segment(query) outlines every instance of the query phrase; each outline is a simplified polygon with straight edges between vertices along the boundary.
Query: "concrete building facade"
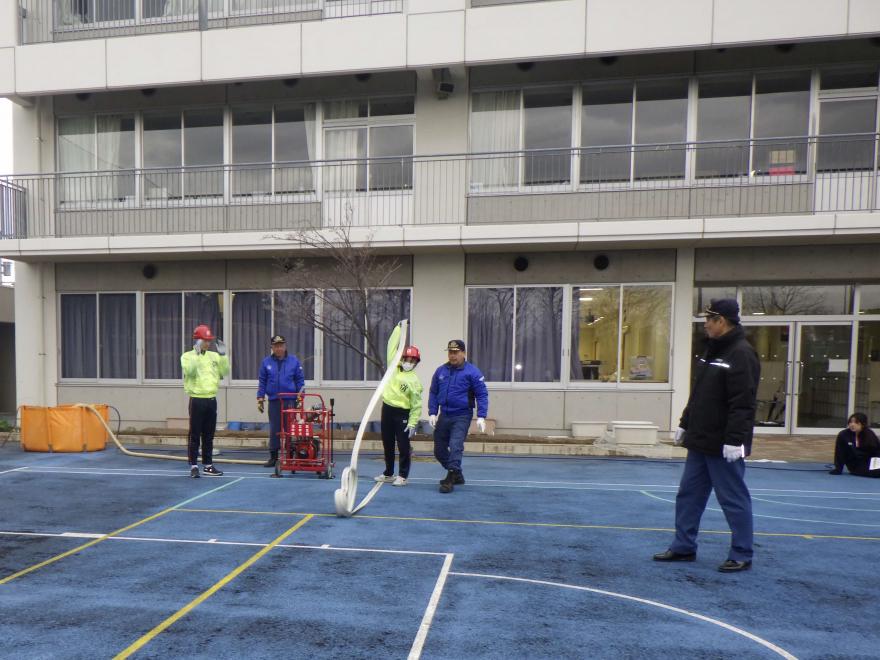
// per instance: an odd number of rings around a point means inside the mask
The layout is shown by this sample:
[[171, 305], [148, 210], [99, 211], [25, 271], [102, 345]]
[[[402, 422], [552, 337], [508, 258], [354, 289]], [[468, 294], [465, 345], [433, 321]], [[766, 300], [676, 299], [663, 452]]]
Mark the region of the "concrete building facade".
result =
[[565, 434], [577, 420], [645, 420], [673, 430], [687, 398], [693, 357], [702, 349], [699, 312], [713, 297], [736, 296], [763, 367], [757, 430], [768, 433], [828, 433], [858, 409], [880, 422], [880, 216], [877, 197], [880, 4], [870, 0], [555, 0], [526, 2], [495, 0], [0, 0], [0, 95], [14, 100], [14, 172], [0, 179], [0, 256], [15, 261], [17, 403], [107, 402], [119, 409], [125, 426], [157, 426], [186, 412], [177, 362], [194, 323], [210, 322], [231, 347], [232, 371], [220, 393], [220, 421], [253, 419], [257, 368], [271, 332], [284, 333], [307, 367], [307, 387], [336, 399], [339, 420], [356, 420], [377, 380], [374, 368], [284, 311], [310, 296], [281, 265], [281, 259], [315, 260], [298, 233], [347, 227], [355, 245], [368, 245], [395, 266], [390, 280], [370, 298], [386, 324], [408, 315], [423, 358], [420, 372], [426, 384], [451, 338], [467, 340], [469, 356], [486, 374], [497, 429], [516, 433]]

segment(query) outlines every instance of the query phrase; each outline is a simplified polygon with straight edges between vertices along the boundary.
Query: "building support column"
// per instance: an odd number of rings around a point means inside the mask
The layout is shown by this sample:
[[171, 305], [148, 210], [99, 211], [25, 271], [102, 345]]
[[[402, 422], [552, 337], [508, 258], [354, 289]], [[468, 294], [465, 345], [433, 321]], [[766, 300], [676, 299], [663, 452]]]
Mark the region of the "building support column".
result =
[[57, 353], [54, 264], [16, 262], [15, 298], [16, 340], [15, 345], [17, 405], [53, 406], [57, 404]]
[[673, 344], [671, 378], [673, 389], [670, 414], [670, 430], [675, 431], [682, 412], [688, 400], [690, 389], [691, 353], [694, 282], [695, 252], [694, 248], [678, 248], [676, 262], [675, 299], [673, 314]]

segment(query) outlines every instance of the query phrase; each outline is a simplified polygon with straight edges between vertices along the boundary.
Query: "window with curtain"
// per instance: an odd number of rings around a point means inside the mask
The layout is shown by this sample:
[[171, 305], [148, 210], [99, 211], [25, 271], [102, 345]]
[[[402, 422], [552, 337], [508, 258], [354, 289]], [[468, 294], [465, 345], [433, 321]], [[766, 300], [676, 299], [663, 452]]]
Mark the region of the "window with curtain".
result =
[[232, 163], [236, 166], [231, 169], [230, 176], [231, 193], [236, 196], [262, 196], [272, 194], [271, 170], [272, 154], [272, 107], [262, 109], [233, 109], [231, 115]]
[[515, 319], [516, 335], [514, 359], [514, 380], [520, 382], [558, 382], [560, 377], [562, 326], [563, 289], [559, 287], [518, 287], [516, 291], [516, 304]]
[[360, 291], [350, 290], [324, 292], [322, 310], [323, 323], [326, 329], [323, 335], [323, 380], [360, 381], [364, 379], [364, 357], [350, 347], [364, 345], [364, 330], [366, 319], [366, 306]]
[[135, 143], [134, 114], [115, 114], [67, 118], [59, 118], [57, 126], [59, 171], [75, 173], [61, 178], [59, 196], [61, 203], [80, 202], [118, 202], [132, 198], [134, 194]]
[[481, 92], [472, 94], [470, 125], [470, 136], [471, 152], [478, 154], [470, 161], [470, 188], [473, 193], [500, 187], [514, 186], [519, 182], [520, 155], [513, 153], [491, 154], [501, 152], [516, 152], [519, 148], [520, 122], [520, 92], [516, 89], [494, 92]]
[[266, 354], [266, 347], [272, 334], [272, 294], [268, 292], [236, 292], [232, 294], [232, 331], [231, 364], [232, 380], [254, 380], [258, 378], [260, 365]]
[[316, 160], [316, 108], [314, 103], [294, 106], [279, 106], [275, 108], [275, 189], [275, 193], [293, 193], [314, 192], [315, 188], [313, 168], [306, 163]]
[[[375, 338], [376, 344], [373, 350], [381, 359], [384, 365], [386, 357], [387, 340], [394, 328], [400, 320], [410, 319], [410, 289], [383, 289], [369, 292], [367, 303], [367, 321], [371, 335]], [[367, 380], [381, 380], [383, 373], [369, 361], [367, 367]], [[409, 333], [413, 332], [410, 326]]]
[[184, 344], [183, 337], [182, 293], [144, 293], [144, 337], [145, 379], [171, 379], [178, 380], [182, 378], [180, 363], [181, 348]]
[[735, 76], [700, 79], [698, 83], [697, 131], [696, 172], [697, 178], [714, 177], [748, 176], [749, 171], [749, 142], [751, 126], [752, 75]]
[[412, 188], [412, 159], [414, 148], [412, 119], [402, 120], [398, 123], [390, 119], [396, 116], [411, 116], [414, 112], [414, 98], [409, 96], [382, 99], [330, 101], [324, 104], [324, 147], [326, 159], [340, 162], [330, 163], [325, 174], [325, 188], [331, 192], [361, 192], [369, 190], [407, 190]]
[[[311, 291], [301, 290], [297, 291], [274, 291], [273, 314], [273, 326], [272, 335], [280, 334], [286, 338], [289, 353], [296, 355], [302, 366], [305, 378], [312, 381], [315, 377], [315, 330], [313, 324], [307, 320], [314, 314], [315, 304], [315, 293]], [[307, 309], [312, 310], [305, 319], [299, 311]]]
[[604, 82], [584, 85], [582, 94], [580, 179], [582, 183], [593, 183], [629, 181], [631, 174], [631, 155], [633, 108], [633, 83], [629, 81], [619, 82]]
[[189, 350], [192, 346], [192, 332], [195, 327], [202, 324], [208, 325], [217, 337], [223, 338], [223, 295], [218, 292], [205, 293], [197, 292], [184, 292], [184, 331], [182, 351]]
[[809, 127], [809, 115], [811, 75], [809, 71], [757, 74], [755, 82], [755, 104], [754, 137], [759, 140], [754, 146], [753, 159], [753, 170], [759, 174], [777, 176], [806, 173], [807, 163], [807, 138]]
[[97, 346], [97, 298], [95, 294], [61, 294], [61, 378], [97, 378], [98, 371]]
[[[571, 180], [571, 153], [572, 91], [569, 87], [561, 89], [547, 89], [523, 90], [523, 150], [542, 150], [537, 153], [525, 153], [523, 181], [526, 185], [541, 185], [567, 183]], [[551, 149], [559, 149], [559, 151], [547, 151]]]
[[[688, 79], [670, 79], [672, 80], [640, 81], [636, 82], [634, 179], [679, 179], [685, 176], [686, 150], [684, 144], [687, 135]], [[637, 145], [661, 145], [657, 146], [641, 146]]]
[[99, 332], [99, 379], [135, 379], [137, 375], [136, 362], [137, 364], [136, 299], [135, 294], [102, 294], [98, 295], [99, 301], [99, 317], [100, 321]]
[[593, 381], [612, 382], [617, 380], [619, 337], [619, 324], [620, 286], [576, 286], [572, 288], [571, 341], [571, 349], [570, 380], [575, 381]]
[[468, 318], [467, 347], [468, 359], [478, 366], [487, 381], [509, 382], [512, 376], [514, 297], [514, 288], [474, 288], [467, 289], [468, 307]]

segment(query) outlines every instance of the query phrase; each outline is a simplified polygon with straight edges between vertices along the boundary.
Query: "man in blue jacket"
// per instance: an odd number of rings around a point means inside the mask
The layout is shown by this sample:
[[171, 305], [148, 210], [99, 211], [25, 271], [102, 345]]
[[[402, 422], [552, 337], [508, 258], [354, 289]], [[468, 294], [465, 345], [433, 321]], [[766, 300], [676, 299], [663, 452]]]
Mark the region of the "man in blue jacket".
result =
[[295, 398], [287, 398], [282, 402], [280, 394], [293, 393], [302, 393], [304, 388], [304, 375], [300, 362], [296, 356], [288, 354], [284, 336], [274, 335], [271, 339], [271, 354], [262, 361], [259, 373], [259, 383], [257, 395], [257, 407], [261, 414], [264, 410], [264, 398], [269, 397], [269, 421], [270, 425], [269, 444], [270, 456], [263, 467], [274, 467], [278, 459], [282, 422], [281, 417], [282, 403], [286, 409], [296, 404]]
[[465, 481], [461, 469], [461, 464], [465, 440], [469, 429], [475, 403], [477, 407], [477, 426], [480, 432], [485, 432], [485, 419], [488, 413], [488, 394], [483, 375], [477, 367], [466, 361], [465, 342], [461, 340], [450, 340], [447, 347], [448, 362], [437, 368], [432, 378], [429, 395], [429, 422], [434, 428], [434, 455], [447, 471], [447, 475], [440, 482], [440, 493], [451, 493], [455, 485], [463, 485]]

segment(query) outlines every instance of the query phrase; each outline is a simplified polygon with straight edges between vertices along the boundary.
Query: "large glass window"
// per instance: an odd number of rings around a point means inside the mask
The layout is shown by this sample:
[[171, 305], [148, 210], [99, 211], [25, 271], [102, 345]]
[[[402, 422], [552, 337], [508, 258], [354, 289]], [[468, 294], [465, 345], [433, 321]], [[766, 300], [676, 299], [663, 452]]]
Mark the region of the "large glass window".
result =
[[[135, 166], [135, 146], [134, 115], [126, 114], [66, 118], [58, 119], [58, 167], [61, 172], [73, 172], [80, 173], [62, 178], [59, 191], [61, 203], [89, 201], [94, 202], [122, 201], [132, 198], [135, 191], [133, 170]], [[106, 173], [100, 175], [86, 174], [97, 170]]]
[[694, 287], [693, 311], [694, 315], [702, 314], [709, 305], [713, 299], [735, 299], [737, 296], [737, 291], [735, 286], [722, 286], [718, 287]]
[[860, 293], [859, 314], [880, 314], [880, 285], [862, 285], [859, 287]]
[[621, 327], [621, 381], [642, 382], [669, 382], [669, 357], [672, 296], [672, 287], [668, 285], [623, 287], [623, 315]]
[[628, 82], [585, 84], [583, 91], [581, 130], [581, 141], [582, 153], [580, 165], [580, 181], [586, 183], [595, 183], [621, 181], [629, 181], [631, 174], [631, 155], [633, 108], [633, 84]]
[[[401, 319], [410, 319], [410, 291], [406, 289], [391, 289], [369, 291], [367, 306], [367, 322], [371, 335], [376, 341], [376, 345], [371, 349], [368, 345], [367, 352], [374, 352], [385, 364], [386, 356], [387, 340], [394, 328]], [[367, 367], [367, 380], [380, 380], [384, 373], [369, 361]]]
[[271, 171], [272, 153], [272, 108], [261, 109], [233, 110], [231, 114], [232, 161], [236, 166], [231, 173], [232, 195], [267, 195], [272, 193]]
[[236, 292], [232, 294], [232, 349], [231, 370], [233, 380], [256, 380], [259, 374], [259, 367], [266, 354], [266, 347], [272, 332], [271, 316], [272, 312], [272, 293], [258, 292]]
[[[472, 98], [472, 107], [470, 127], [471, 152], [477, 154], [471, 163], [471, 188], [474, 193], [495, 187], [515, 185], [519, 177], [519, 160], [515, 152], [519, 147], [520, 121], [520, 92], [513, 90], [473, 93]], [[508, 152], [498, 156], [488, 155], [498, 152]]]
[[468, 359], [478, 365], [486, 380], [509, 382], [512, 376], [511, 365], [513, 340], [514, 288], [506, 288], [469, 288], [467, 293], [468, 301], [468, 335], [467, 339]]
[[516, 293], [514, 372], [513, 379], [519, 382], [559, 382], [560, 376], [562, 329], [563, 293], [562, 287], [518, 287]]
[[162, 201], [179, 198], [181, 194], [180, 172], [167, 170], [179, 168], [182, 163], [182, 144], [181, 140], [182, 128], [180, 113], [143, 113], [143, 164], [146, 171], [144, 175], [144, 200]]
[[180, 293], [144, 293], [144, 331], [145, 379], [180, 379], [182, 375], [180, 365], [181, 348], [184, 344], [183, 338], [182, 298]]
[[316, 115], [315, 104], [307, 104], [300, 106], [279, 106], [275, 108], [275, 150], [274, 159], [277, 164], [275, 168], [275, 191], [279, 193], [289, 193], [312, 192], [315, 188], [312, 168], [306, 163], [317, 159], [316, 144]]
[[696, 177], [714, 177], [743, 176], [749, 174], [749, 143], [751, 120], [752, 76], [725, 77], [699, 80], [699, 96], [697, 114], [697, 132]]
[[[572, 89], [541, 89], [523, 91], [523, 149], [528, 150], [542, 150], [538, 153], [525, 155], [523, 182], [528, 185], [538, 185], [570, 182]], [[553, 149], [560, 149], [560, 151], [549, 151]]]
[[786, 285], [742, 287], [742, 296], [741, 315], [790, 316], [788, 315], [829, 315], [850, 314], [852, 310], [852, 287], [847, 285], [812, 286], [811, 285]]
[[754, 137], [759, 140], [754, 147], [753, 168], [757, 173], [774, 176], [806, 173], [807, 157], [807, 138], [809, 126], [810, 88], [810, 71], [802, 72], [757, 74], [755, 85], [755, 104]]
[[820, 114], [817, 162], [817, 170], [821, 172], [864, 170], [873, 169], [876, 144], [875, 138], [877, 101], [876, 94], [872, 98], [823, 99], [820, 105]]
[[656, 179], [683, 178], [685, 173], [686, 151], [684, 143], [686, 139], [688, 84], [687, 79], [640, 81], [636, 84], [635, 145], [663, 145], [639, 147], [635, 148], [634, 179]]
[[574, 287], [572, 293], [572, 322], [570, 376], [573, 381], [584, 380], [608, 382], [617, 380], [617, 372], [619, 341], [620, 286], [594, 286]]
[[194, 168], [184, 174], [185, 193], [187, 197], [207, 197], [223, 195], [223, 175], [221, 166], [223, 162], [223, 110], [215, 109], [186, 111], [183, 113], [184, 133], [184, 165], [188, 168]]
[[315, 376], [315, 331], [312, 321], [315, 311], [315, 295], [314, 291], [297, 290], [295, 291], [276, 291], [274, 294], [272, 335], [281, 334], [287, 341], [288, 351], [297, 356], [302, 366], [305, 378], [311, 381]]
[[880, 426], [880, 321], [859, 322], [858, 337], [856, 375], [855, 410], [865, 413], [869, 418], [870, 425], [876, 428]]
[[136, 379], [136, 298], [134, 293], [109, 293], [105, 294], [67, 294], [61, 295], [61, 328], [62, 378]]

